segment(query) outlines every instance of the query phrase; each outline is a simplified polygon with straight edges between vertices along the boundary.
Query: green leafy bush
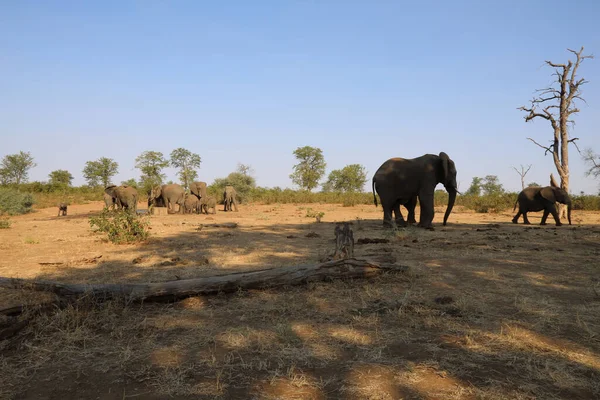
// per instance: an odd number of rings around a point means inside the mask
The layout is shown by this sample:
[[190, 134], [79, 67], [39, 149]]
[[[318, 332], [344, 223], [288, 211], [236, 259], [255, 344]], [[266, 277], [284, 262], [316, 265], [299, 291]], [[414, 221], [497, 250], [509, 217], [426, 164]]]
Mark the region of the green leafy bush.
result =
[[23, 193], [13, 189], [5, 188], [0, 188], [0, 214], [16, 215], [25, 214], [30, 212], [34, 203], [34, 197], [29, 193]]
[[480, 196], [474, 195], [458, 196], [456, 203], [474, 211], [480, 213], [499, 213], [507, 210], [508, 209], [512, 210], [516, 200], [517, 194], [513, 193], [499, 193]]
[[572, 210], [600, 210], [600, 196], [587, 195], [583, 195], [571, 196], [572, 204]]
[[104, 209], [100, 215], [91, 217], [89, 220], [91, 228], [104, 233], [108, 233], [108, 238], [112, 243], [119, 244], [134, 243], [143, 241], [147, 239], [149, 235], [148, 228], [149, 223], [147, 219], [123, 210], [114, 212]]

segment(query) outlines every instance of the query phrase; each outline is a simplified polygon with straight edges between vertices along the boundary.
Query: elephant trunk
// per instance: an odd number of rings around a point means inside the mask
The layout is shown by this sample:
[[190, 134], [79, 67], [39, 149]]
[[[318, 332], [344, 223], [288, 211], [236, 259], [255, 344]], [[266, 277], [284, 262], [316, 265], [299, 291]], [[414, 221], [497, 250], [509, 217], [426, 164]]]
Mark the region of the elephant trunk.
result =
[[447, 220], [452, 210], [455, 203], [457, 192], [455, 189], [452, 189], [448, 190], [449, 195], [447, 209], [445, 213], [443, 221], [443, 225], [446, 226], [447, 222]]
[[571, 224], [571, 212], [572, 206], [571, 202], [568, 202], [567, 205], [567, 217], [569, 224], [570, 226]]

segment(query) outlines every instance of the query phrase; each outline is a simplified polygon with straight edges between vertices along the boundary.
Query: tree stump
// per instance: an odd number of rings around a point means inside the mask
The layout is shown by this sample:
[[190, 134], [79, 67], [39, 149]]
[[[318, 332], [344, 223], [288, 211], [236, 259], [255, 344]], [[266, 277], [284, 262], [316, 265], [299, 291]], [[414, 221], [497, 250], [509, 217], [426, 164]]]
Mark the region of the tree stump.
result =
[[154, 215], [167, 215], [168, 213], [168, 211], [167, 207], [156, 207], [154, 205], [151, 209], [151, 214]]
[[333, 260], [352, 258], [354, 255], [354, 243], [353, 232], [348, 221], [340, 224], [338, 223], [335, 228], [336, 247], [333, 256]]

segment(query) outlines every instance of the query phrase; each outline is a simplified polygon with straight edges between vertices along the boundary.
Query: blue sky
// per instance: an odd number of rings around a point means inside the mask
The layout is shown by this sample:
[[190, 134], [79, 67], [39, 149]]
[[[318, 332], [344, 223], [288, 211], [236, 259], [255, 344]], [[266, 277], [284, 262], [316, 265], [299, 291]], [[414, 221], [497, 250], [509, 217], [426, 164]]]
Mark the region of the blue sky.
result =
[[[293, 187], [289, 177], [295, 162], [292, 152], [296, 147], [308, 145], [322, 148], [329, 171], [355, 162], [366, 166], [369, 179], [388, 157], [412, 158], [427, 153], [447, 152], [457, 165], [460, 190], [466, 190], [473, 176], [497, 175], [508, 190], [520, 189], [520, 181], [512, 166], [533, 164], [526, 180], [547, 184], [550, 172], [556, 172], [551, 158], [525, 138], [545, 143], [552, 137], [548, 123], [542, 120], [526, 124], [518, 107], [527, 103], [537, 89], [550, 83], [552, 70], [542, 65], [546, 59], [564, 63], [571, 55], [565, 49], [585, 46], [586, 52], [600, 55], [599, 1], [572, 1], [567, 8], [559, 1], [341, 1], [217, 1], [92, 1], [0, 2], [0, 155], [30, 150], [39, 165], [31, 171], [30, 180], [45, 180], [52, 169], [68, 169], [75, 177], [75, 185], [84, 183], [81, 171], [86, 161], [105, 156], [117, 160], [121, 168], [115, 182], [139, 176], [133, 161], [145, 149], [168, 153], [181, 146], [201, 155], [200, 178], [209, 182], [234, 170], [238, 161], [253, 166], [259, 186]], [[600, 150], [600, 62], [598, 58], [583, 63], [579, 73], [591, 82], [582, 88], [588, 104], [582, 104], [572, 136], [580, 137], [579, 147]], [[573, 146], [571, 150], [571, 192], [597, 193], [598, 182], [584, 176], [585, 166]], [[175, 170], [168, 169], [169, 179], [175, 179]]]

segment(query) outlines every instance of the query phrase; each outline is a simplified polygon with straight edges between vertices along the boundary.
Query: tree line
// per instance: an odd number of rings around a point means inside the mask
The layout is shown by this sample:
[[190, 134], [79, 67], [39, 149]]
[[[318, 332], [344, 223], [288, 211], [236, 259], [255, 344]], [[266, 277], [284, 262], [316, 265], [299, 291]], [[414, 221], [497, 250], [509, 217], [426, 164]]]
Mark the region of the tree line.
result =
[[[290, 176], [291, 181], [302, 190], [311, 191], [321, 185], [323, 192], [342, 192], [347, 193], [362, 192], [367, 179], [365, 168], [359, 164], [353, 164], [331, 171], [324, 183], [320, 183], [325, 174], [326, 163], [321, 149], [309, 146], [296, 148], [293, 153], [298, 162], [293, 167], [293, 172]], [[168, 158], [160, 151], [145, 151], [135, 158], [135, 167], [141, 172], [138, 180], [132, 178], [121, 183], [135, 187], [148, 194], [152, 187], [166, 183], [166, 175], [163, 170], [170, 166], [178, 169], [177, 175], [182, 186], [188, 189], [191, 182], [198, 180], [198, 173], [202, 160], [200, 155], [183, 148], [177, 148], [171, 152]], [[20, 184], [28, 182], [29, 170], [37, 165], [29, 152], [21, 152], [4, 156], [0, 164], [0, 185]], [[106, 187], [112, 184], [112, 180], [119, 170], [119, 163], [112, 158], [100, 157], [99, 159], [86, 162], [82, 173], [89, 187]], [[248, 165], [239, 163], [236, 170], [224, 178], [216, 178], [212, 185], [221, 187], [231, 183], [243, 193], [245, 188], [256, 188], [256, 180], [252, 175], [253, 169]], [[48, 183], [57, 189], [71, 187], [74, 177], [68, 170], [61, 169], [49, 172]]]

